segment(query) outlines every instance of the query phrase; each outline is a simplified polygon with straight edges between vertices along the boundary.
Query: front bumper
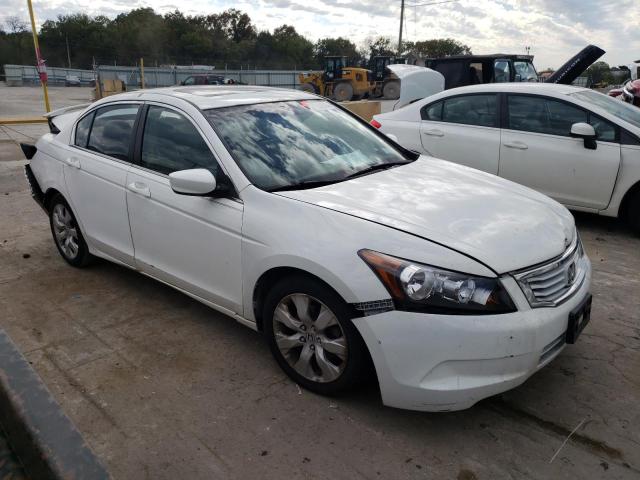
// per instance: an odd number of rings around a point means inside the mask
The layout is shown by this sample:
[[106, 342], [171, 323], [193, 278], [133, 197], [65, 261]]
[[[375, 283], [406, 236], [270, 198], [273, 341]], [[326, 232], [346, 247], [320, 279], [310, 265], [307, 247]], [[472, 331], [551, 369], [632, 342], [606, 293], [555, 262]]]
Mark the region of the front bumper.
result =
[[591, 266], [589, 262], [583, 283], [573, 296], [557, 307], [531, 309], [514, 279], [502, 281], [520, 310], [509, 314], [474, 316], [444, 315], [391, 311], [353, 320], [369, 349], [377, 372], [383, 403], [388, 406], [406, 409], [428, 411], [451, 411], [469, 408], [481, 399], [506, 391], [521, 384], [534, 373], [555, 358], [564, 347], [569, 315], [589, 294], [591, 279]]

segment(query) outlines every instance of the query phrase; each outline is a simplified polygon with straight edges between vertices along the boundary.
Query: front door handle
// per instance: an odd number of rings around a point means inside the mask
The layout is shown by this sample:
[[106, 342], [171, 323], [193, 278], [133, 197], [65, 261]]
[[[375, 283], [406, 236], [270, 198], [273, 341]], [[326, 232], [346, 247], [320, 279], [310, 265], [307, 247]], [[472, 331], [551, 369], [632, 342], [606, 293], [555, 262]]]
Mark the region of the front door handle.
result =
[[508, 148], [510, 148], [522, 150], [526, 150], [528, 149], [528, 145], [522, 142], [516, 141], [515, 142], [505, 143], [503, 145]]
[[434, 130], [425, 130], [422, 132], [426, 135], [431, 136], [442, 137], [444, 136], [444, 132], [441, 132], [443, 131], [436, 129], [432, 129]]
[[151, 197], [151, 193], [149, 187], [145, 184], [141, 182], [132, 182], [127, 185], [128, 190], [148, 198]]
[[65, 159], [65, 163], [69, 166], [77, 169], [81, 169], [81, 165], [80, 160], [76, 157], [68, 157]]

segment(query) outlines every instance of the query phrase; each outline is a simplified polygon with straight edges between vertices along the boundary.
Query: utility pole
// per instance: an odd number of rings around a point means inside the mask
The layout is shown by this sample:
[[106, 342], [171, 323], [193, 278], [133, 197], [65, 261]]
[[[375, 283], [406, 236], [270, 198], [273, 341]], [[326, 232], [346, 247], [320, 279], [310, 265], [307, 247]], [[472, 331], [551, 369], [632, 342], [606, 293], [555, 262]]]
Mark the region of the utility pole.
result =
[[68, 37], [65, 33], [66, 48], [67, 52], [68, 66], [69, 70], [71, 68], [70, 53], [69, 45], [68, 41]]
[[405, 1], [401, 0], [401, 5], [400, 26], [399, 32], [398, 49], [398, 56], [402, 56], [402, 39], [403, 31], [404, 17], [404, 13]]
[[51, 111], [49, 100], [47, 85], [47, 75], [45, 62], [42, 58], [40, 52], [38, 41], [35, 21], [32, 4], [31, 0], [27, 0], [28, 8], [30, 16], [34, 46], [36, 55], [38, 72], [43, 89], [45, 108], [47, 113]]

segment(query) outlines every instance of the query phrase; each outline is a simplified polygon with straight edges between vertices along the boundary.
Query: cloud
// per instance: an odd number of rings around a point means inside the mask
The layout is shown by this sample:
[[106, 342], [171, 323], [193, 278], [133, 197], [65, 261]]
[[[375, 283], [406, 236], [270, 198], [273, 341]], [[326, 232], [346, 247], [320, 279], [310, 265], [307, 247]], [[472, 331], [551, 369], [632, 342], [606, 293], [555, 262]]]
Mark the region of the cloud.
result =
[[[630, 63], [640, 55], [640, 37], [637, 33], [637, 20], [640, 16], [640, 2], [632, 0], [461, 0], [452, 3], [428, 6], [411, 6], [424, 3], [429, 0], [406, 0], [404, 39], [413, 41], [444, 37], [454, 38], [470, 46], [475, 53], [523, 53], [528, 45], [536, 58], [535, 62], [539, 69], [550, 66], [557, 67], [588, 43], [595, 43], [608, 51], [604, 59], [614, 65]], [[62, 14], [82, 12], [113, 17], [132, 8], [152, 7], [162, 14], [179, 8], [188, 14], [204, 14], [218, 12], [228, 8], [237, 8], [247, 12], [259, 29], [272, 29], [284, 23], [290, 24], [313, 40], [331, 36], [344, 36], [359, 44], [367, 37], [382, 35], [397, 39], [400, 13], [400, 1], [386, 2], [378, 0], [317, 0], [313, 2], [301, 0], [193, 0], [182, 6], [167, 3], [167, 0], [92, 0], [91, 4], [79, 0], [43, 0], [34, 5], [38, 24]], [[0, 0], [0, 23], [13, 14], [28, 22], [25, 0]]]

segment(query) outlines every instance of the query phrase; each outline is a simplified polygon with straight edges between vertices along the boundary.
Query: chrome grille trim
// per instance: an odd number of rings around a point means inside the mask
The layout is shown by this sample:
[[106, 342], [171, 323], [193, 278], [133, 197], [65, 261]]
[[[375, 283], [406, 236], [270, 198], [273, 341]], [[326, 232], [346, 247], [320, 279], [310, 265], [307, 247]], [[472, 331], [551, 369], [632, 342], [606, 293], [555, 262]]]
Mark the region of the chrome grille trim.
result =
[[576, 231], [573, 242], [561, 256], [547, 263], [533, 268], [512, 273], [527, 298], [532, 308], [557, 306], [572, 296], [581, 286], [586, 275], [586, 259], [579, 236]]

